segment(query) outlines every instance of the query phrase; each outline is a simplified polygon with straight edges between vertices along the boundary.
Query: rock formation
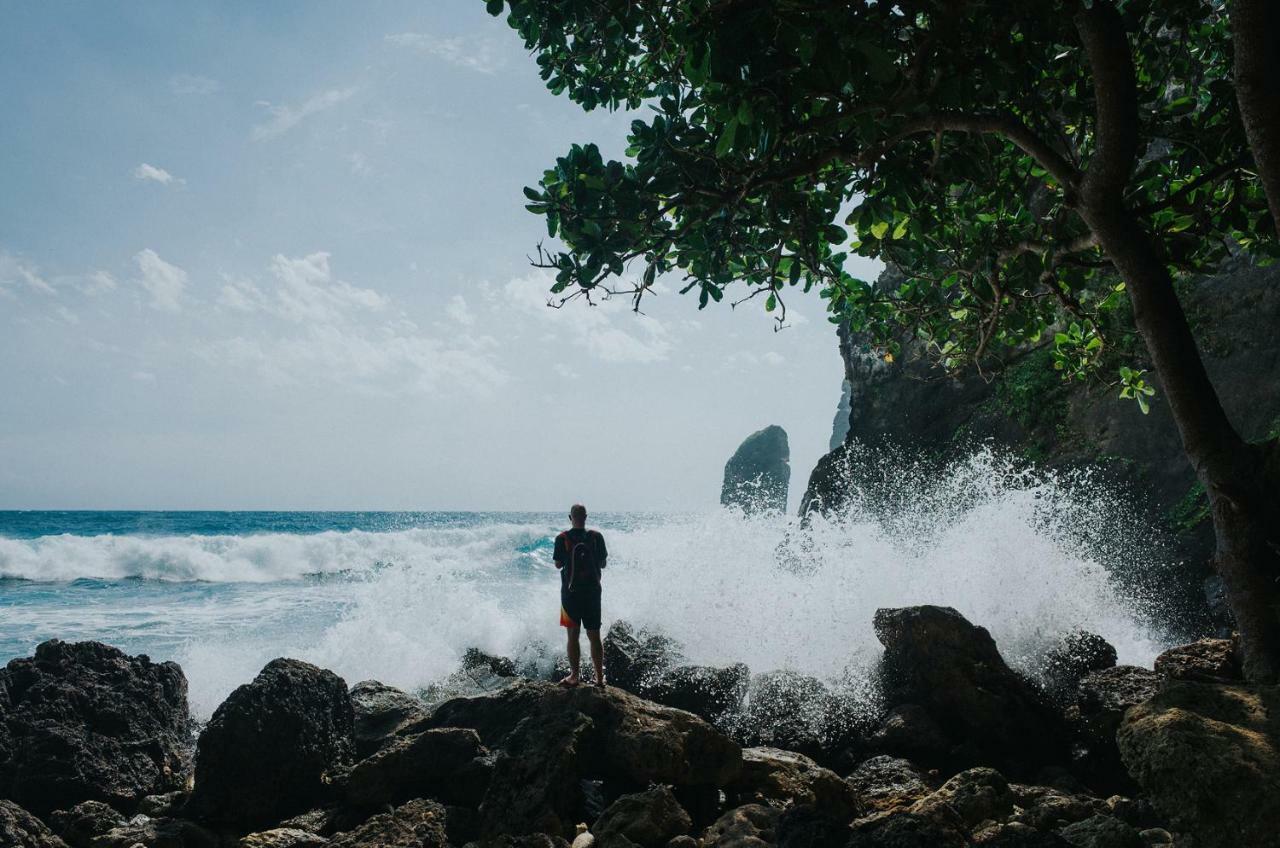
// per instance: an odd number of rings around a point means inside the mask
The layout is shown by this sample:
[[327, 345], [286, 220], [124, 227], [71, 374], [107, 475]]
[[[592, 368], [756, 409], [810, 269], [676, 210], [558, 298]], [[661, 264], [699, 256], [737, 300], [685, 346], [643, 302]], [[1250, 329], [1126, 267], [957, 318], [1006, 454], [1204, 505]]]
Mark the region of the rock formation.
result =
[[191, 729], [185, 675], [175, 663], [153, 663], [145, 656], [130, 657], [117, 649], [97, 642], [68, 643], [54, 640], [39, 644], [33, 657], [14, 659], [0, 672], [0, 798], [9, 798], [39, 816], [87, 800], [105, 801], [131, 812], [141, 797], [183, 787], [188, 772]]
[[726, 464], [721, 497], [721, 505], [738, 507], [749, 514], [773, 510], [786, 512], [790, 478], [789, 447], [786, 431], [775, 424], [749, 435]]

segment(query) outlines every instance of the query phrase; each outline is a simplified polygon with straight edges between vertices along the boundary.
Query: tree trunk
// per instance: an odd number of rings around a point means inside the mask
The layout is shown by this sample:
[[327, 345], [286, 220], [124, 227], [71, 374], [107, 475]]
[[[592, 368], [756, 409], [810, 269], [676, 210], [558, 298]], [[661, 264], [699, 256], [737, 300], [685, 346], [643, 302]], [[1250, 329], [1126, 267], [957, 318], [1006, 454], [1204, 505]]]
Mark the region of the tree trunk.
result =
[[1280, 560], [1276, 545], [1280, 531], [1280, 514], [1275, 493], [1280, 490], [1275, 444], [1249, 445], [1234, 430], [1207, 375], [1171, 277], [1149, 237], [1130, 213], [1109, 199], [1098, 208], [1086, 206], [1080, 210], [1125, 280], [1134, 311], [1135, 324], [1144, 340], [1180, 434], [1184, 449], [1207, 493], [1216, 539], [1215, 567], [1224, 582], [1227, 599], [1240, 631], [1245, 675], [1255, 682], [1279, 682], [1280, 676]]
[[1079, 187], [1075, 206], [1124, 280], [1133, 307], [1136, 326], [1145, 343], [1181, 437], [1182, 445], [1209, 497], [1217, 547], [1214, 564], [1224, 581], [1228, 600], [1241, 636], [1244, 670], [1249, 679], [1261, 682], [1280, 682], [1280, 548], [1273, 544], [1280, 533], [1277, 485], [1280, 481], [1276, 445], [1249, 446], [1235, 431], [1208, 376], [1167, 266], [1151, 237], [1132, 212], [1125, 208], [1123, 196], [1137, 157], [1139, 128], [1135, 71], [1122, 19], [1112, 0], [1095, 0], [1076, 14], [1076, 25], [1088, 60], [1096, 102], [1097, 144]]
[[1280, 237], [1280, 3], [1275, 0], [1233, 0], [1230, 9], [1234, 55], [1234, 79], [1239, 109], [1258, 173], [1268, 201], [1275, 233]]

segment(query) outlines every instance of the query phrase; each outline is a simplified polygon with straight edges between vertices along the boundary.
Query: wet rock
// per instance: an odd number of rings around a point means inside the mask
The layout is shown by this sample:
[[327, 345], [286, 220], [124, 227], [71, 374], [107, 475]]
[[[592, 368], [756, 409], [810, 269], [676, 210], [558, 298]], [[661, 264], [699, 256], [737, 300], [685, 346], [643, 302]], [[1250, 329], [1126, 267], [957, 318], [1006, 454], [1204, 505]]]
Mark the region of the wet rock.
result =
[[[699, 842], [691, 836], [687, 835], [682, 835], [675, 837], [668, 842], [666, 848], [699, 848]], [[589, 848], [589, 846], [581, 846], [581, 848]]]
[[925, 708], [915, 704], [903, 704], [891, 708], [880, 721], [879, 725], [869, 736], [867, 742], [869, 750], [937, 767], [947, 762], [953, 746], [942, 729]]
[[1117, 738], [1125, 765], [1159, 813], [1178, 831], [1194, 835], [1197, 848], [1272, 844], [1280, 817], [1280, 687], [1228, 686], [1185, 681], [1171, 681], [1152, 699], [1131, 709], [1124, 719]]
[[447, 840], [445, 827], [446, 813], [441, 805], [433, 801], [418, 799], [409, 802], [389, 812], [375, 815], [353, 830], [335, 835], [327, 843], [334, 848], [447, 848]]
[[420, 699], [401, 690], [374, 680], [366, 680], [355, 684], [349, 691], [353, 712], [353, 733], [356, 757], [364, 758], [376, 751], [406, 725], [426, 717], [429, 712], [425, 703]]
[[611, 625], [602, 641], [603, 659], [607, 680], [610, 685], [641, 695], [664, 673], [675, 667], [681, 660], [681, 652], [677, 643], [667, 637], [642, 630], [637, 632], [627, 621], [616, 621]]
[[689, 713], [648, 702], [613, 687], [601, 691], [591, 687], [566, 688], [544, 683], [521, 681], [496, 694], [447, 701], [436, 709], [428, 723], [441, 727], [468, 727], [476, 730], [482, 743], [496, 752], [492, 779], [481, 807], [487, 836], [538, 832], [570, 837], [574, 823], [584, 820], [586, 801], [582, 781], [591, 779], [604, 780], [615, 786], [643, 788], [654, 782], [681, 787], [720, 786], [734, 779], [741, 767], [741, 749], [709, 723]]
[[880, 816], [855, 823], [851, 836], [846, 844], [846, 848], [966, 848], [968, 842], [964, 833], [956, 826], [929, 816], [923, 816], [912, 813], [901, 813], [887, 816]]
[[0, 800], [0, 844], [6, 848], [68, 848], [65, 842], [57, 836], [40, 820], [17, 804], [7, 800]]
[[776, 843], [775, 829], [781, 814], [777, 808], [766, 805], [747, 805], [726, 811], [704, 834], [701, 841], [702, 848], [759, 848]]
[[303, 830], [322, 835], [328, 835], [344, 828], [341, 821], [342, 817], [338, 809], [317, 808], [289, 818], [279, 822], [279, 827], [284, 828]]
[[952, 815], [967, 828], [972, 828], [985, 820], [998, 820], [1008, 817], [1014, 810], [1015, 795], [1004, 777], [994, 769], [980, 767], [967, 770], [952, 777], [936, 791], [918, 802], [911, 809], [912, 813], [945, 821], [951, 820]]
[[1099, 799], [1088, 796], [1075, 794], [1047, 786], [1028, 786], [1014, 785], [1012, 787], [1020, 811], [1013, 817], [1016, 821], [1041, 830], [1058, 829], [1105, 811], [1105, 805]]
[[140, 800], [137, 807], [138, 813], [152, 817], [173, 817], [184, 808], [189, 798], [189, 794], [185, 789], [171, 792], [157, 795], [149, 795]]
[[1076, 731], [1077, 741], [1074, 770], [1097, 791], [1131, 793], [1135, 787], [1121, 761], [1116, 742], [1116, 734], [1126, 710], [1153, 697], [1160, 687], [1160, 678], [1151, 670], [1133, 666], [1117, 666], [1085, 675], [1077, 689], [1076, 702], [1065, 711]]
[[922, 773], [909, 760], [882, 755], [865, 760], [848, 776], [847, 781], [854, 790], [858, 798], [872, 810], [885, 811], [908, 807], [930, 794], [931, 790]]
[[414, 798], [429, 797], [470, 806], [479, 805], [487, 788], [491, 762], [484, 759], [487, 753], [474, 729], [440, 728], [396, 739], [377, 753], [359, 762], [351, 770], [346, 781], [347, 801], [355, 807], [370, 808], [401, 803]]
[[1081, 629], [1065, 635], [1044, 657], [1042, 672], [1048, 690], [1061, 700], [1070, 698], [1074, 693], [1081, 679], [1089, 673], [1114, 667], [1117, 662], [1117, 653], [1115, 648], [1101, 636]]
[[238, 840], [237, 848], [319, 848], [328, 844], [328, 840], [310, 831], [300, 829], [280, 827], [247, 835]]
[[107, 804], [97, 801], [85, 801], [68, 810], [54, 811], [49, 818], [54, 831], [73, 848], [89, 848], [94, 839], [126, 823], [126, 817]]
[[97, 642], [68, 643], [53, 639], [38, 646], [33, 657], [11, 660], [0, 673], [0, 797], [11, 799], [38, 816], [88, 800], [103, 800], [130, 811], [141, 797], [182, 787], [189, 770], [190, 723], [185, 675], [176, 663], [152, 663], [146, 655], [128, 656], [117, 649]]
[[137, 815], [127, 821], [93, 838], [89, 844], [90, 848], [135, 848], [140, 844], [149, 848], [220, 848], [220, 842], [217, 836], [194, 822], [182, 819], [153, 818], [143, 815]]
[[297, 660], [277, 659], [269, 663], [251, 683], [240, 686], [219, 706], [199, 738], [196, 755], [195, 788], [189, 807], [202, 816], [232, 829], [251, 830], [273, 825], [288, 816], [320, 805], [328, 794], [328, 783], [333, 772], [351, 761], [353, 750], [354, 712], [346, 684], [337, 674]]
[[981, 830], [973, 835], [973, 844], [982, 848], [1071, 848], [1070, 844], [1057, 834], [1049, 831], [1037, 830], [1025, 824], [1017, 822], [996, 824]]
[[783, 807], [801, 805], [818, 807], [831, 817], [843, 820], [846, 824], [862, 811], [855, 789], [837, 774], [820, 766], [810, 758], [798, 753], [767, 747], [756, 747], [742, 750], [743, 767], [739, 777], [724, 789], [736, 804], [761, 803]]
[[849, 836], [849, 819], [819, 806], [799, 805], [784, 809], [775, 827], [776, 845], [780, 848], [830, 848], [834, 846], [843, 846]]
[[679, 804], [668, 786], [659, 786], [644, 792], [622, 796], [612, 803], [590, 829], [599, 848], [634, 845], [644, 848], [661, 848], [672, 838], [687, 833], [693, 825], [688, 813]]
[[1160, 828], [1149, 828], [1139, 832], [1145, 846], [1156, 846], [1173, 845], [1174, 841], [1173, 836], [1167, 830]]
[[1118, 819], [1104, 815], [1096, 815], [1088, 819], [1070, 825], [1062, 829], [1061, 836], [1075, 848], [1144, 848], [1144, 843], [1138, 831]]
[[471, 647], [465, 652], [461, 664], [463, 669], [470, 671], [484, 671], [499, 677], [509, 678], [519, 676], [515, 662], [509, 658], [489, 654], [477, 648]]
[[1156, 674], [1164, 678], [1206, 682], [1227, 683], [1244, 682], [1234, 642], [1228, 639], [1213, 639], [1205, 638], [1189, 644], [1171, 648], [1158, 656], [1154, 664]]
[[725, 668], [702, 666], [680, 666], [662, 673], [649, 685], [644, 687], [643, 696], [659, 703], [694, 713], [709, 721], [715, 721], [726, 715], [740, 710], [749, 688], [750, 674], [747, 665], [739, 663]]
[[924, 707], [954, 744], [950, 757], [953, 766], [990, 765], [1016, 775], [1043, 765], [1067, 761], [1066, 729], [1057, 713], [1031, 684], [1007, 667], [988, 631], [969, 622], [954, 609], [935, 606], [877, 610], [872, 623], [885, 651], [881, 664], [881, 678], [887, 704], [913, 703]]
[[819, 679], [783, 670], [756, 675], [753, 679], [736, 734], [745, 745], [774, 747], [801, 753], [814, 759], [821, 764], [833, 763], [837, 753], [861, 737], [862, 723], [848, 702], [833, 695]]
[[750, 514], [768, 511], [786, 512], [790, 477], [789, 446], [786, 431], [777, 425], [772, 425], [748, 436], [726, 464], [720, 504], [727, 506], [735, 506]]

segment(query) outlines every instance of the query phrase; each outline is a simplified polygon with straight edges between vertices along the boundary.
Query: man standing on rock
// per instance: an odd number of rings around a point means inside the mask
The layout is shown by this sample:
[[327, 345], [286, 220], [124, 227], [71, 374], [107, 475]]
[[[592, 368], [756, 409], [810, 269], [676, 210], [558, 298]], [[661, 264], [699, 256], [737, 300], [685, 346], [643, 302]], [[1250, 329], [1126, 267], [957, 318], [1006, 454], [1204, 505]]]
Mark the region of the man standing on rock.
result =
[[567, 629], [567, 649], [570, 673], [560, 684], [573, 687], [580, 683], [580, 631], [585, 626], [589, 642], [596, 686], [603, 688], [605, 684], [602, 665], [601, 622], [601, 573], [606, 564], [607, 551], [602, 534], [585, 528], [587, 513], [584, 505], [574, 503], [569, 512], [572, 528], [561, 533], [555, 538], [554, 561], [561, 577], [561, 601], [560, 624]]

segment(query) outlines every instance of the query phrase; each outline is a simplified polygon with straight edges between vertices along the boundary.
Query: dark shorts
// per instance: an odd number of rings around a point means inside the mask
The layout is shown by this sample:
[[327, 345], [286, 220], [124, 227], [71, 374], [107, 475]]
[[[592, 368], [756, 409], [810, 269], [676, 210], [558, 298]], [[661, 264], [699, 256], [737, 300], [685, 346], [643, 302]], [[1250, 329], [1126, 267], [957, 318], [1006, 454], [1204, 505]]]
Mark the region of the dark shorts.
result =
[[571, 591], [561, 588], [561, 609], [560, 620], [561, 626], [568, 627], [580, 626], [588, 630], [599, 630], [601, 626], [601, 588], [597, 585], [593, 587], [578, 587]]

